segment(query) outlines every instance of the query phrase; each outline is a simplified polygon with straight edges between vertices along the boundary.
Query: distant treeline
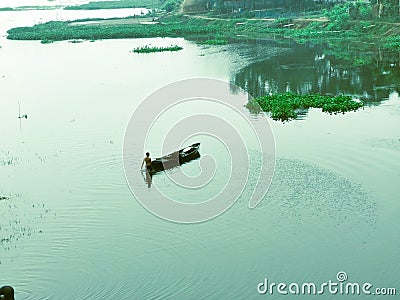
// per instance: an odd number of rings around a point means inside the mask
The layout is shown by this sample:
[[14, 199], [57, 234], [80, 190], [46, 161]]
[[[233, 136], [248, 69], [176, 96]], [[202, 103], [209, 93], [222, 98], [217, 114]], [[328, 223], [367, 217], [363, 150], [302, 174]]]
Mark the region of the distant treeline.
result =
[[69, 6], [68, 6], [63, 9], [70, 10], [87, 10], [110, 9], [133, 8], [139, 8], [160, 9], [165, 10], [169, 12], [179, 7], [183, 0], [113, 0], [111, 1], [98, 1], [90, 2], [86, 4]]
[[160, 3], [160, 0], [115, 0], [111, 1], [106, 1], [90, 2], [86, 4], [68, 6], [63, 9], [72, 10], [86, 10], [109, 9], [132, 8], [151, 8], [158, 7]]
[[257, 11], [258, 15], [273, 16], [280, 14], [286, 15], [289, 13], [324, 10], [329, 10], [336, 6], [346, 7], [349, 13], [357, 17], [368, 17], [372, 18], [393, 17], [400, 17], [400, 0], [363, 0], [357, 1], [335, 0], [240, 0], [207, 0], [206, 7], [211, 9], [215, 8], [221, 12], [232, 12]]

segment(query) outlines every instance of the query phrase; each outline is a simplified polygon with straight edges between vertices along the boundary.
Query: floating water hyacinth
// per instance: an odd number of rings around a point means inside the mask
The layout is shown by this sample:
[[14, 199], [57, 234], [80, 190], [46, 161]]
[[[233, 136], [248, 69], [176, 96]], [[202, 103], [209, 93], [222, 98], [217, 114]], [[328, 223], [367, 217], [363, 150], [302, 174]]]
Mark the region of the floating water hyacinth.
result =
[[157, 52], [174, 51], [178, 51], [183, 49], [183, 47], [175, 45], [164, 47], [152, 47], [148, 45], [140, 47], [134, 49], [133, 52], [136, 53], [152, 53]]
[[[260, 106], [264, 112], [271, 112], [271, 117], [275, 120], [288, 121], [297, 117], [296, 109], [321, 108], [323, 112], [326, 112], [331, 114], [344, 113], [350, 111], [355, 111], [363, 106], [363, 102], [354, 100], [351, 96], [340, 95], [335, 97], [317, 94], [306, 94], [302, 95], [289, 92], [258, 97], [254, 99]], [[250, 108], [251, 104], [246, 105]]]

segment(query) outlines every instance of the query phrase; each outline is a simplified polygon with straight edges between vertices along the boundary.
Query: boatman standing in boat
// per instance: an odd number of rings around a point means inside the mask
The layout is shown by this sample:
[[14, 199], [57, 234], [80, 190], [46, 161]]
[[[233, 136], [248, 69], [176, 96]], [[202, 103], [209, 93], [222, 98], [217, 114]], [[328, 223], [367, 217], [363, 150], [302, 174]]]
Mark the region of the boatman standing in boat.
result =
[[152, 162], [150, 157], [150, 153], [148, 152], [146, 152], [146, 156], [143, 160], [141, 167], [142, 169], [144, 164], [146, 165], [146, 169], [149, 173], [152, 169]]

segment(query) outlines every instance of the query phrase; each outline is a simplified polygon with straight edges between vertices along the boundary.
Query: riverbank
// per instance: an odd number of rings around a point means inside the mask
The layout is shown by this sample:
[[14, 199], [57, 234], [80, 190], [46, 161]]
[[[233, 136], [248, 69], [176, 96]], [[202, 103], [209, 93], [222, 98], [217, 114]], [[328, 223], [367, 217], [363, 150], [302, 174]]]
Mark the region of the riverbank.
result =
[[77, 5], [70, 5], [66, 6], [62, 5], [33, 5], [27, 6], [5, 7], [0, 7], [0, 11], [15, 11], [38, 10], [50, 10], [54, 9], [77, 10], [90, 10], [111, 9], [134, 8], [147, 8], [152, 9], [160, 7], [155, 1], [151, 0], [113, 0], [111, 1], [98, 1]]
[[64, 7], [57, 5], [59, 6], [27, 6], [9, 7], [0, 7], [0, 12], [14, 11], [18, 11], [37, 10], [48, 10], [57, 9], [61, 9]]
[[361, 38], [365, 40], [374, 40], [383, 47], [389, 49], [400, 49], [400, 39], [398, 34], [400, 30], [400, 23], [376, 22], [362, 22], [356, 21], [348, 23], [345, 29], [336, 30], [329, 19], [324, 20], [304, 19], [223, 19], [174, 14], [176, 15], [168, 15], [158, 18], [156, 22], [140, 22], [136, 17], [108, 20], [97, 20], [94, 24], [87, 19], [75, 21], [49, 22], [28, 27], [21, 27], [10, 29], [7, 38], [13, 40], [31, 40], [56, 41], [78, 39], [88, 40], [157, 37], [182, 37], [194, 35], [216, 35], [225, 39], [242, 37], [251, 38], [281, 37], [292, 38], [300, 42], [313, 41], [325, 41], [341, 39], [352, 39]]
[[106, 9], [110, 9], [133, 8], [153, 8], [157, 6], [153, 0], [115, 0], [111, 1], [97, 1], [91, 2], [84, 4], [67, 6], [63, 9], [70, 10], [89, 10]]

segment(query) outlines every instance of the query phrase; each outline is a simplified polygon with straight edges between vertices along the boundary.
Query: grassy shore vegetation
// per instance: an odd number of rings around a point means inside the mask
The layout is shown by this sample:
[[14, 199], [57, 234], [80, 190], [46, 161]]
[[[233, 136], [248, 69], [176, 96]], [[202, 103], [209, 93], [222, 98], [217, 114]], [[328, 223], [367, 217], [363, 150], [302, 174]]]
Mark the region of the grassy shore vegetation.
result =
[[158, 47], [146, 45], [147, 46], [138, 47], [133, 50], [134, 53], [147, 53], [164, 52], [168, 51], [172, 52], [182, 50], [183, 48], [183, 47], [176, 45], [169, 46], [165, 47]]
[[287, 35], [299, 41], [313, 41], [343, 38], [359, 38], [363, 37], [364, 39], [379, 38], [383, 47], [387, 49], [400, 50], [400, 45], [398, 37], [400, 33], [399, 20], [399, 16], [395, 17], [388, 14], [389, 9], [386, 9], [388, 15], [382, 16], [377, 16], [376, 10], [371, 3], [361, 2], [348, 2], [334, 5], [330, 10], [325, 9], [324, 14], [328, 21], [324, 22], [312, 22], [305, 26], [292, 30], [288, 30]]
[[[362, 102], [353, 100], [351, 96], [340, 95], [335, 97], [317, 94], [308, 94], [302, 95], [288, 92], [284, 93], [264, 96], [256, 98], [252, 101], [256, 101], [260, 106], [263, 111], [271, 113], [271, 117], [275, 120], [287, 121], [296, 118], [297, 116], [296, 110], [312, 108], [321, 108], [323, 112], [326, 112], [331, 114], [344, 113], [350, 111], [355, 111], [364, 106]], [[248, 106], [252, 105], [251, 101]]]
[[137, 7], [150, 8], [154, 8], [159, 6], [159, 0], [114, 0], [110, 1], [97, 1], [91, 2], [84, 4], [79, 5], [67, 6], [63, 9], [70, 10], [87, 10], [110, 9], [133, 8]]

